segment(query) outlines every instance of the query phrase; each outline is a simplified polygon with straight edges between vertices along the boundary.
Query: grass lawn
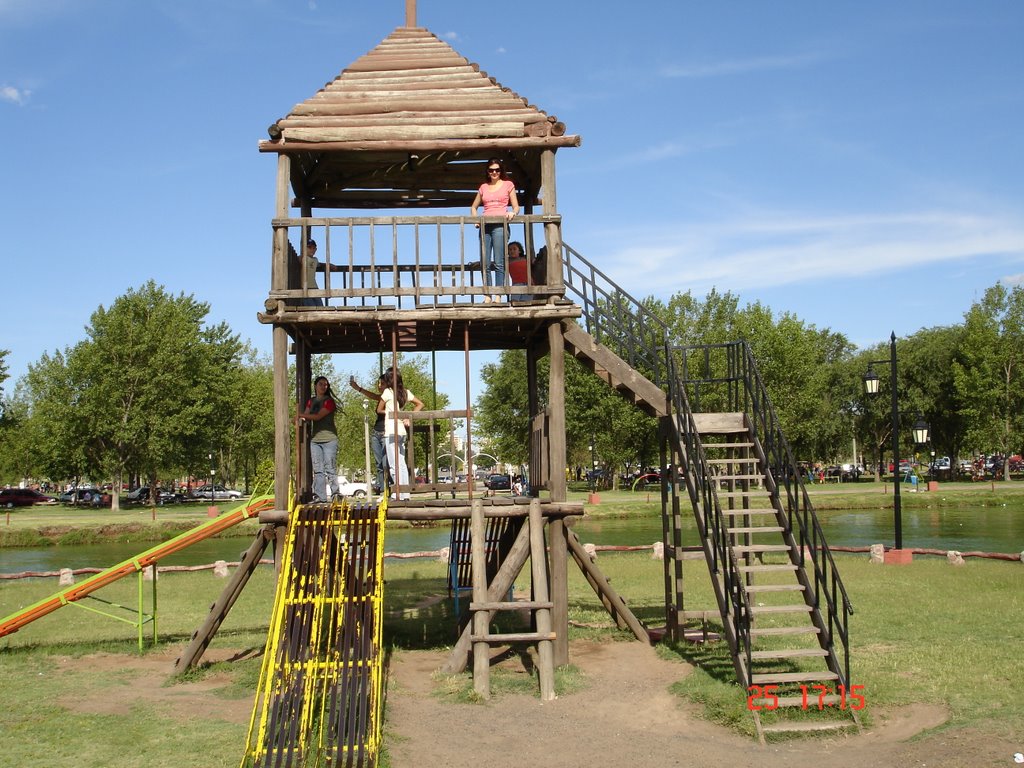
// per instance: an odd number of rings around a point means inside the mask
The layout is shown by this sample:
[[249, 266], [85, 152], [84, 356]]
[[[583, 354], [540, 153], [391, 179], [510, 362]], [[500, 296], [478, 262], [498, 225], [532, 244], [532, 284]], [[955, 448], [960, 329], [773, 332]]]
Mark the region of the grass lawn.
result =
[[[70, 605], [0, 641], [0, 690], [4, 690], [5, 718], [0, 734], [0, 751], [9, 765], [40, 766], [70, 761], [84, 767], [220, 765], [240, 760], [245, 740], [245, 725], [218, 720], [215, 714], [226, 699], [236, 699], [235, 706], [248, 706], [256, 687], [259, 658], [217, 663], [195, 673], [192, 679], [226, 678], [231, 684], [209, 695], [209, 706], [184, 713], [168, 709], [165, 699], [139, 697], [125, 710], [96, 703], [124, 699], [135, 681], [117, 668], [116, 658], [138, 659], [133, 628]], [[839, 556], [839, 566], [854, 603], [852, 676], [865, 689], [867, 722], [874, 707], [896, 708], [917, 702], [945, 705], [951, 714], [945, 729], [973, 728], [1008, 738], [1017, 736], [1024, 714], [1021, 696], [1019, 649], [1024, 641], [1024, 571], [1018, 563], [970, 560], [962, 567], [949, 566], [943, 559], [919, 557], [905, 567], [870, 565], [865, 556]], [[445, 564], [427, 560], [386, 561], [385, 640], [394, 653], [406, 648], [446, 648], [454, 641], [453, 604], [445, 599]], [[753, 731], [744, 693], [732, 679], [732, 666], [723, 644], [686, 645], [661, 649], [666, 656], [695, 664], [699, 669], [671, 688], [678, 695], [703, 702], [707, 716], [746, 732]], [[202, 620], [224, 583], [207, 572], [164, 574], [160, 580], [160, 646], [143, 653], [160, 664], [159, 685], [177, 685], [169, 679], [170, 661]], [[662, 624], [662, 564], [641, 553], [602, 554], [598, 563], [641, 619], [653, 627]], [[260, 568], [213, 643], [212, 650], [262, 649], [275, 586], [272, 568]], [[629, 636], [617, 631], [578, 571], [570, 568], [570, 636], [628, 642]], [[53, 578], [0, 583], [0, 617], [57, 591]], [[687, 610], [715, 609], [704, 562], [686, 561], [684, 571]], [[131, 577], [99, 593], [114, 603], [135, 604], [136, 582]], [[114, 664], [68, 664], [68, 660], [99, 654], [113, 654]], [[521, 575], [516, 590], [528, 592], [528, 582]]]

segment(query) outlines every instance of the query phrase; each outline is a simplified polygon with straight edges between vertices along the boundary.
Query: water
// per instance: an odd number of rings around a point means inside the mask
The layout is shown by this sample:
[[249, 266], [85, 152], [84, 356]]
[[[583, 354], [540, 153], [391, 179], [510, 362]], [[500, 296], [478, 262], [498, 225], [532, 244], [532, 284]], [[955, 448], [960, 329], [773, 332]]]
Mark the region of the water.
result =
[[[933, 509], [904, 511], [902, 515], [903, 543], [907, 548], [1018, 553], [1024, 550], [1024, 515], [1014, 514], [1001, 505], [966, 509]], [[108, 567], [136, 556], [153, 545], [149, 543], [58, 546], [35, 549], [0, 549], [0, 572], [55, 571], [61, 568]], [[819, 511], [821, 524], [830, 545], [860, 547], [875, 543], [894, 544], [892, 509]], [[649, 545], [662, 539], [662, 525], [659, 517], [636, 519], [582, 520], [574, 528], [583, 542], [601, 545]], [[251, 540], [247, 538], [222, 538], [204, 541], [161, 561], [161, 565], [198, 565], [212, 563], [217, 560], [238, 561]], [[431, 528], [394, 528], [387, 530], [385, 551], [400, 553], [438, 550], [448, 545], [450, 530], [446, 527]], [[687, 516], [683, 545], [698, 545], [693, 519]]]

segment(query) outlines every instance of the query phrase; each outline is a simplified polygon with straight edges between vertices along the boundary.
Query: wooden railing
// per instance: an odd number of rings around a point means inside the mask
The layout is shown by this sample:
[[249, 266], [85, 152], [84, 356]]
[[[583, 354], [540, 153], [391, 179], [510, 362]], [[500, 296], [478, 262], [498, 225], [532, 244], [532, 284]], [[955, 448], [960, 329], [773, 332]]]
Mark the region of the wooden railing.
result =
[[[506, 242], [517, 241], [523, 246], [526, 259], [513, 267], [506, 258], [505, 286], [493, 286], [494, 272], [486, 277], [481, 269], [483, 246], [478, 225], [503, 222], [501, 218], [478, 218], [458, 216], [343, 217], [335, 218], [305, 217], [272, 220], [274, 235], [271, 300], [283, 300], [287, 306], [321, 306], [345, 308], [372, 308], [380, 306], [402, 309], [425, 305], [446, 306], [481, 303], [487, 294], [502, 294], [514, 301], [541, 302], [563, 294], [560, 235], [561, 217], [557, 215], [521, 215], [506, 224]], [[317, 241], [318, 285], [310, 284], [303, 266], [308, 238]]]

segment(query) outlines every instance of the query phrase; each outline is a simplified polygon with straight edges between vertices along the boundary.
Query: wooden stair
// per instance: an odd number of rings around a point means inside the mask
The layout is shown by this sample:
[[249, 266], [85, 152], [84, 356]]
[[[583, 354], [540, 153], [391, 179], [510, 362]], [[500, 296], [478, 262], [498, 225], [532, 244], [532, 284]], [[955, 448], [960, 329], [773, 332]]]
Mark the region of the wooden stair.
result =
[[[790, 530], [776, 491], [775, 479], [764, 468], [762, 451], [743, 413], [693, 414], [726, 527], [725, 535], [749, 617], [750, 662], [743, 648], [737, 648], [737, 665], [743, 668], [755, 694], [769, 686], [772, 698], [753, 698], [751, 711], [761, 742], [767, 733], [843, 730], [860, 725], [853, 710], [836, 708], [842, 699], [834, 693], [841, 678], [835, 656], [831, 653], [827, 627], [816, 606], [810, 580], [803, 569], [800, 550]], [[824, 685], [829, 694], [822, 698], [823, 713], [818, 713], [818, 690], [813, 685]], [[814, 709], [813, 720], [806, 717]]]

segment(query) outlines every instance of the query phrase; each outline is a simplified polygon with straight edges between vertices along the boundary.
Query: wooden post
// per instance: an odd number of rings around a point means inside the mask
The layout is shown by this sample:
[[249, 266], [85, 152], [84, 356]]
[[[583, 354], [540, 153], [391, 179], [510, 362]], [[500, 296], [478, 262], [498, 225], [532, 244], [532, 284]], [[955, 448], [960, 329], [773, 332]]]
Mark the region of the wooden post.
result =
[[[273, 326], [273, 375], [275, 438], [274, 446], [275, 464], [275, 509], [289, 510], [289, 483], [291, 470], [290, 447], [291, 427], [288, 376], [288, 333], [282, 326]], [[278, 228], [274, 232], [271, 278], [272, 288], [278, 290], [286, 288], [288, 279], [288, 234], [286, 228]], [[287, 218], [289, 210], [290, 156], [279, 153], [275, 195], [275, 215], [279, 218]], [[275, 561], [279, 564], [275, 550]]]
[[[529, 518], [532, 580], [534, 596], [532, 600], [542, 604], [548, 602], [549, 596], [547, 574], [547, 561], [544, 542], [544, 523], [539, 500], [535, 498], [530, 501]], [[541, 701], [550, 701], [555, 698], [553, 652], [552, 641], [548, 639], [540, 639], [537, 646]], [[551, 609], [539, 606], [535, 611], [537, 633], [542, 637], [551, 633], [552, 627]]]
[[274, 371], [273, 375], [275, 440], [275, 508], [281, 510], [289, 510], [289, 485], [291, 469], [290, 444], [291, 421], [290, 416], [290, 394], [288, 380], [288, 336], [284, 327], [276, 326], [273, 329], [273, 351]]
[[[474, 499], [471, 506], [471, 548], [472, 594], [474, 602], [482, 603], [487, 601], [487, 591], [485, 524], [482, 500]], [[473, 679], [475, 692], [486, 700], [490, 697], [489, 682], [489, 673], [490, 657], [489, 646], [486, 641], [473, 642]], [[473, 613], [471, 624], [474, 636], [481, 637], [487, 635], [490, 613], [486, 610], [478, 610]]]
[[550, 563], [550, 598], [553, 604], [550, 621], [555, 634], [553, 661], [555, 667], [563, 666], [569, 663], [568, 625], [568, 562], [566, 536], [568, 531], [563, 517], [551, 517], [548, 524], [548, 540]]
[[[561, 256], [561, 241], [559, 225], [547, 224], [545, 228], [545, 243], [548, 249], [547, 255], [546, 284], [560, 287], [559, 295], [564, 295], [564, 287]], [[541, 175], [543, 192], [543, 214], [557, 214], [557, 198], [555, 168], [555, 149], [544, 149], [541, 154]], [[549, 302], [554, 300], [554, 295]]]
[[550, 356], [549, 385], [549, 437], [550, 497], [552, 501], [565, 501], [567, 496], [566, 467], [565, 375], [564, 344], [561, 323], [553, 322], [548, 325], [548, 333]]

